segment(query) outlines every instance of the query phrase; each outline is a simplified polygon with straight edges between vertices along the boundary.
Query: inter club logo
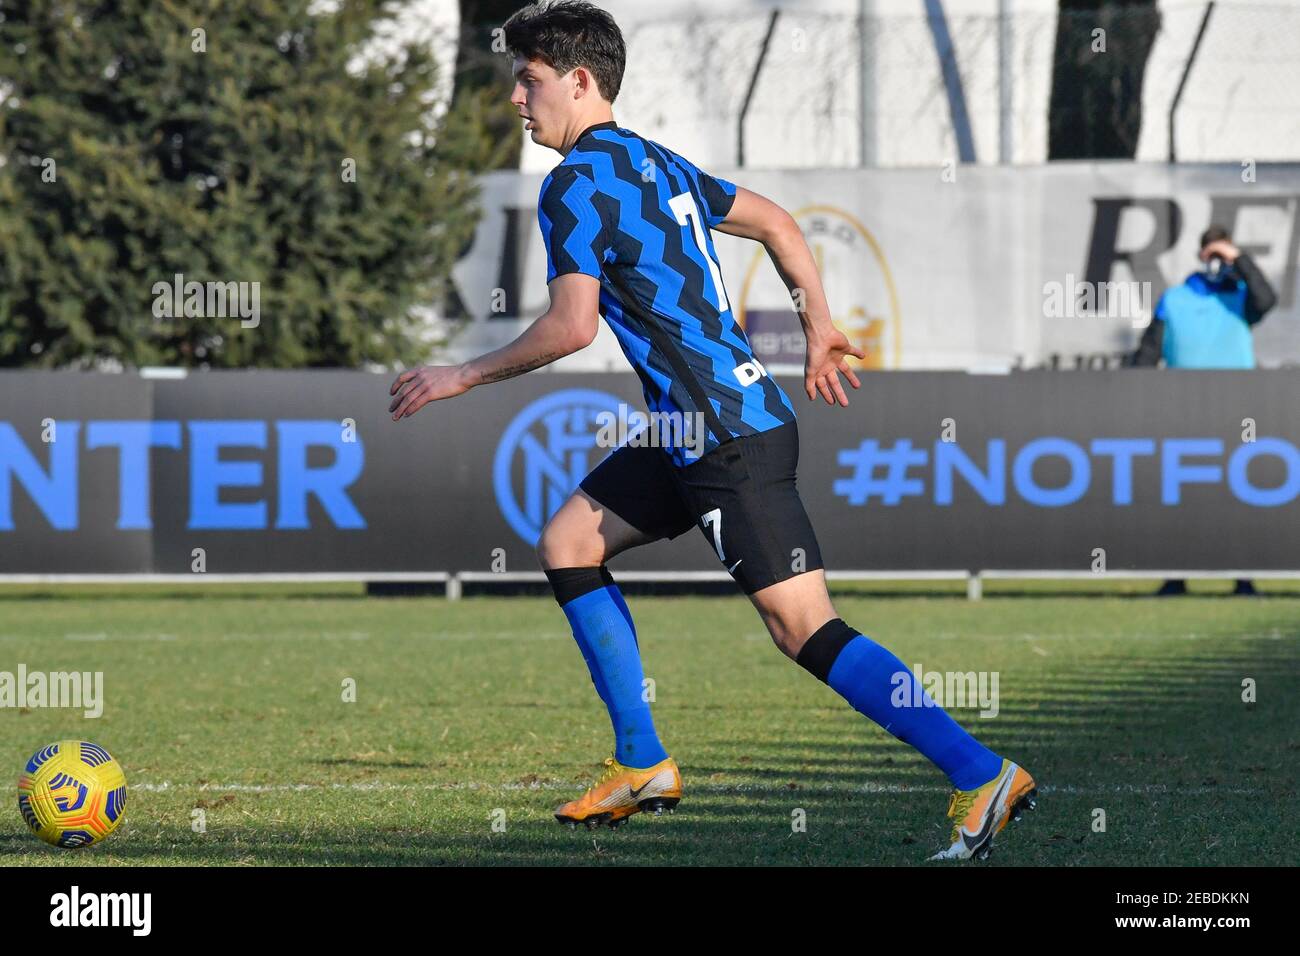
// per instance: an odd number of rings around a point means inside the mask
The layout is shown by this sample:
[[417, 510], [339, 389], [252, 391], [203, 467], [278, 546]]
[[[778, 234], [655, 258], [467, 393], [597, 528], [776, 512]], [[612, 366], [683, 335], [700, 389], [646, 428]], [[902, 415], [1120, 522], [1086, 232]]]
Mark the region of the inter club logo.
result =
[[598, 447], [599, 416], [617, 414], [622, 400], [608, 393], [589, 389], [564, 389], [537, 399], [524, 408], [506, 428], [496, 450], [493, 469], [494, 492], [501, 513], [514, 532], [531, 545], [535, 545], [545, 524], [586, 475], [611, 449]]

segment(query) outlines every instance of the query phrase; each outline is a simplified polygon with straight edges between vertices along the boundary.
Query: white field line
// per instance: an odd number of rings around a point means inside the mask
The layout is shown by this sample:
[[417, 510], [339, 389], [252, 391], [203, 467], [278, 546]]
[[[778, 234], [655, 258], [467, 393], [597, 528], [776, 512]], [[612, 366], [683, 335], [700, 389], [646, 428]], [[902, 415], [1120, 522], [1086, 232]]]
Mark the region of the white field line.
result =
[[[326, 791], [368, 792], [501, 791], [569, 791], [583, 788], [581, 783], [548, 782], [522, 783], [491, 783], [471, 781], [445, 784], [373, 783], [290, 784], [150, 783], [128, 784], [129, 790], [147, 792], [209, 792], [264, 793]], [[1259, 795], [1268, 792], [1262, 788], [1192, 787], [1175, 787], [1155, 785], [1099, 785], [1095, 786], [1051, 785], [1039, 786], [1040, 793], [1075, 795], [1127, 794], [1150, 795], [1208, 795], [1212, 794]], [[913, 793], [951, 793], [950, 788], [939, 786], [912, 786], [897, 784], [868, 784], [847, 788], [847, 792], [898, 794]], [[741, 793], [777, 789], [782, 785], [726, 784], [688, 784], [687, 791], [711, 793]], [[842, 791], [846, 788], [823, 785], [802, 786], [789, 793]]]
[[[293, 630], [281, 631], [182, 634], [137, 632], [75, 632], [62, 634], [64, 640], [87, 642], [127, 641], [207, 641], [356, 640], [411, 638], [439, 641], [512, 640], [572, 640], [568, 632], [541, 630], [510, 630], [484, 631], [467, 629], [459, 631], [441, 631], [375, 632], [318, 630], [306, 631]], [[940, 641], [961, 640], [965, 642], [1014, 638], [1028, 642], [1063, 640], [1088, 640], [1098, 635], [1091, 632], [1021, 634], [1017, 635], [935, 632], [924, 636]], [[1124, 635], [1126, 640], [1160, 640], [1195, 641], [1227, 638], [1224, 634], [1190, 632], [1181, 634], [1158, 634], [1132, 633]], [[1300, 633], [1275, 628], [1268, 631], [1243, 632], [1231, 635], [1233, 639], [1295, 641], [1300, 638]], [[0, 632], [0, 641], [48, 640], [45, 634]], [[654, 634], [653, 640], [673, 641], [699, 639], [694, 631]], [[750, 642], [771, 640], [766, 633], [739, 631], [736, 640]], [[1032, 651], [1042, 654], [1046, 652], [1030, 647]]]
[[[186, 634], [119, 632], [70, 632], [62, 635], [64, 640], [84, 642], [131, 641], [153, 641], [170, 642], [194, 640], [201, 642], [218, 641], [341, 640], [359, 641], [380, 638], [413, 638], [438, 641], [509, 640], [573, 640], [569, 632], [534, 630], [393, 632], [375, 634], [359, 631], [295, 631], [238, 632]], [[41, 641], [49, 639], [47, 635], [34, 633], [0, 633], [0, 641]]]

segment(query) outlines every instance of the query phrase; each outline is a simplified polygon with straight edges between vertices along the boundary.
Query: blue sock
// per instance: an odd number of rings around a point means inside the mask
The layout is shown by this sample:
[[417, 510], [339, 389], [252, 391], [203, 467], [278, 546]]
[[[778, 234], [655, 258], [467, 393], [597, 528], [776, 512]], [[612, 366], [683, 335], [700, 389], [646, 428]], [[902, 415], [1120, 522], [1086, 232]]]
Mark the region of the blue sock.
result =
[[[859, 712], [923, 754], [943, 771], [956, 789], [971, 790], [992, 780], [1001, 769], [1002, 758], [978, 742], [917, 686], [914, 674], [894, 654], [836, 618], [821, 627], [800, 650], [796, 661], [840, 694]], [[896, 705], [895, 700], [907, 701], [907, 706]], [[912, 705], [919, 698], [923, 706]]]
[[569, 568], [546, 570], [547, 577], [569, 622], [598, 694], [606, 706], [615, 734], [615, 759], [623, 765], [640, 769], [652, 766], [668, 757], [658, 738], [648, 703], [643, 700], [643, 672], [636, 636], [626, 604], [607, 569], [602, 566], [598, 568]]
[[612, 580], [612, 575], [607, 585], [606, 590], [626, 620], [629, 626], [632, 630], [633, 638], [639, 649], [639, 641], [637, 641], [635, 626], [629, 609], [618, 586]]

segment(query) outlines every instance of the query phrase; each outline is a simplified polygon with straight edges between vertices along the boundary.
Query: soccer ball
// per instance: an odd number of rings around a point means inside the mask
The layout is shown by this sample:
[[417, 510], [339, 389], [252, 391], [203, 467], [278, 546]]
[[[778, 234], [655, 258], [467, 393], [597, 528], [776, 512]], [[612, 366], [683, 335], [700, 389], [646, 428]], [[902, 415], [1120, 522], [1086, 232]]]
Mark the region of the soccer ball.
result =
[[126, 780], [120, 765], [102, 748], [89, 742], [66, 740], [44, 747], [30, 758], [18, 783], [20, 812], [27, 824], [42, 840], [59, 847], [72, 848], [91, 845], [104, 839], [119, 825], [124, 815]]

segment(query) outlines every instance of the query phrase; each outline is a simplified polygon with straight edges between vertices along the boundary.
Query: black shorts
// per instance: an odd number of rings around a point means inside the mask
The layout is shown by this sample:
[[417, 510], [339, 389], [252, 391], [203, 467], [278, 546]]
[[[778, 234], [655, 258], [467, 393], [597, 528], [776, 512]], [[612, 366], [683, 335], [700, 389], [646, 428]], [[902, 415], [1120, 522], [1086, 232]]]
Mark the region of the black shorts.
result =
[[675, 538], [696, 525], [733, 578], [747, 595], [806, 571], [823, 568], [818, 542], [795, 485], [799, 450], [797, 424], [789, 423], [767, 431], [728, 440], [687, 466], [677, 469], [662, 448], [626, 446], [616, 449], [581, 482], [580, 489], [636, 529], [656, 538]]

